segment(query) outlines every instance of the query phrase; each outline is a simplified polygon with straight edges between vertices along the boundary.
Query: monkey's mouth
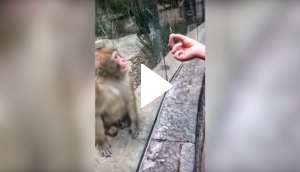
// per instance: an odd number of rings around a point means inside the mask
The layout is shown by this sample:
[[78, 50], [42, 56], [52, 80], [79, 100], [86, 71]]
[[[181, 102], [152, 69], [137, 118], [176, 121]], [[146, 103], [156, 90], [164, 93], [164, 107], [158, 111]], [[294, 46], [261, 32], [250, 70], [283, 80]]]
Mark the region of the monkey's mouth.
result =
[[121, 65], [123, 66], [119, 65], [117, 66], [122, 70], [126, 70], [127, 69], [127, 65]]

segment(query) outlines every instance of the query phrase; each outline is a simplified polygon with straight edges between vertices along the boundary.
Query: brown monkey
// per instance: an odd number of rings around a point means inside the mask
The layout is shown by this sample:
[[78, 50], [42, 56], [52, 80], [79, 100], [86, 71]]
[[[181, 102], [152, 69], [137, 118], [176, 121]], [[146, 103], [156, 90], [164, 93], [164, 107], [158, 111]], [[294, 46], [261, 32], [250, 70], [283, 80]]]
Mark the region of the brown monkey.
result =
[[[108, 128], [105, 130], [105, 134], [109, 135], [113, 137], [117, 135], [118, 134], [118, 130], [119, 130], [117, 126], [122, 126], [119, 124], [117, 125], [113, 125]], [[103, 78], [101, 77], [97, 77], [97, 66], [99, 66], [99, 59], [97, 57], [97, 53], [95, 53], [96, 60], [95, 64], [96, 68], [95, 73], [96, 71], [96, 84], [98, 81], [98, 84], [100, 84], [100, 87], [102, 82], [103, 82]], [[124, 123], [123, 125], [125, 125]], [[96, 86], [97, 88], [97, 85]]]
[[95, 84], [96, 98], [96, 114], [95, 118], [96, 122], [96, 134], [95, 132], [96, 141], [99, 145], [102, 156], [107, 157], [111, 155], [110, 146], [107, 141], [105, 133], [113, 126], [124, 120], [128, 117], [130, 124], [130, 130], [132, 138], [136, 138], [139, 132], [138, 125], [138, 118], [136, 102], [136, 97], [135, 97], [128, 66], [127, 66], [126, 62], [120, 55], [117, 50], [106, 48], [98, 48], [95, 54], [96, 80]]

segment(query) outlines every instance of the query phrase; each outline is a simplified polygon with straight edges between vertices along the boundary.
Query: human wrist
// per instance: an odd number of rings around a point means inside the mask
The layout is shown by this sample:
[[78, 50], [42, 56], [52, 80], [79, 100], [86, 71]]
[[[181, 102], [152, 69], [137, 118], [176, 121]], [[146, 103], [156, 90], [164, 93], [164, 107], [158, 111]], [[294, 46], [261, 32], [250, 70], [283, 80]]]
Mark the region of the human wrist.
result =
[[200, 43], [197, 45], [197, 57], [201, 59], [204, 59], [205, 61], [205, 45], [204, 45]]

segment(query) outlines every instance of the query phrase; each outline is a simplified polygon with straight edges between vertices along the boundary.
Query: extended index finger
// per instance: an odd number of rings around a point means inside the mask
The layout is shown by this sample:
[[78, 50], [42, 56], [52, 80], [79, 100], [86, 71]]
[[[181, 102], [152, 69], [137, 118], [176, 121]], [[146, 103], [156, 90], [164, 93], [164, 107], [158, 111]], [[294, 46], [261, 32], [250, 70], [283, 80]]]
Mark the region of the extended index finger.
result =
[[181, 42], [183, 42], [187, 37], [183, 35], [179, 34], [173, 34], [171, 35], [172, 37], [172, 41], [177, 40]]
[[173, 38], [174, 34], [171, 34], [169, 37], [169, 49], [171, 50], [174, 46], [174, 42]]
[[182, 42], [188, 38], [188, 37], [185, 36], [180, 34], [171, 34], [169, 37], [169, 48], [172, 49], [174, 45], [174, 40], [176, 40]]

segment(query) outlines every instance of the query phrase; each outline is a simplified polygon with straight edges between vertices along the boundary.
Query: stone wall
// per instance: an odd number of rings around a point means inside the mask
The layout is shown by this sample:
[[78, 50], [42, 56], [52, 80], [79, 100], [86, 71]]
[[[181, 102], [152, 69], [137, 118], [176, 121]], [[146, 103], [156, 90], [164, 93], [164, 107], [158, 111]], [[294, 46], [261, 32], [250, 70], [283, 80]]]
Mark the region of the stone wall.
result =
[[[203, 60], [195, 59], [188, 62], [184, 62], [178, 72], [171, 81], [173, 88], [168, 91], [165, 96], [160, 110], [147, 148], [141, 162], [139, 171], [144, 172], [196, 172], [200, 171], [204, 138], [205, 118], [204, 119], [205, 92], [204, 88], [205, 80], [205, 63]], [[199, 41], [205, 43], [204, 30], [198, 38]]]

